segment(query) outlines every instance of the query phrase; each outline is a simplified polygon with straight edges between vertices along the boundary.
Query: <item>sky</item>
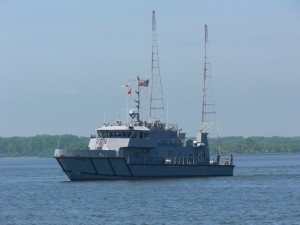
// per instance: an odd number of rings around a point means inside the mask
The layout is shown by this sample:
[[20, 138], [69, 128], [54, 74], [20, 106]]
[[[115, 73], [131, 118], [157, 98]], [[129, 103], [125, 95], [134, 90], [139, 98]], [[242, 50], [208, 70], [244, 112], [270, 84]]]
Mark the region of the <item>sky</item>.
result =
[[[0, 0], [0, 137], [21, 136], [33, 136], [43, 134], [72, 134], [82, 136], [88, 136], [95, 133], [96, 128], [103, 125], [104, 121], [112, 123], [118, 119], [126, 120], [126, 109], [132, 106], [133, 95], [127, 96], [127, 89], [120, 87], [139, 75], [144, 78], [151, 76], [152, 10], [156, 10], [157, 34], [161, 77], [167, 117], [169, 123], [177, 123], [189, 137], [195, 136], [200, 127], [201, 119], [201, 107], [204, 54], [204, 25], [208, 24], [209, 55], [218, 123], [222, 136], [300, 136], [300, 2], [289, 0], [247, 0], [243, 1], [233, 0], [224, 1], [210, 0], [165, 1], [157, 0], [148, 1], [118, 0]], [[148, 120], [148, 106], [142, 106], [142, 119]], [[149, 89], [144, 88], [143, 93], [144, 99], [149, 98]]]

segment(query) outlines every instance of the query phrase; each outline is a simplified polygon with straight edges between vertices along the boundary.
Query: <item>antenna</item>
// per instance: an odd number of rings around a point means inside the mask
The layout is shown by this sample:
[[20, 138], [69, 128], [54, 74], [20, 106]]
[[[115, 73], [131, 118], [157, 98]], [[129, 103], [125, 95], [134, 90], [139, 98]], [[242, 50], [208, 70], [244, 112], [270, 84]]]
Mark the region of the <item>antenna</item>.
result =
[[61, 148], [60, 147], [60, 143], [61, 135], [59, 135], [57, 146], [57, 149]]
[[209, 61], [208, 52], [208, 28], [206, 24], [205, 26], [205, 34], [204, 55], [204, 76], [203, 89], [202, 110], [202, 116], [200, 132], [208, 133], [212, 137], [220, 138], [220, 133], [218, 125], [216, 119], [216, 115], [215, 104], [213, 96], [213, 92], [211, 70], [211, 66]]
[[160, 71], [159, 61], [158, 50], [157, 40], [156, 25], [155, 10], [153, 10], [152, 13], [152, 57], [151, 80], [151, 84], [150, 105], [150, 120], [151, 122], [159, 120], [164, 120], [165, 116], [164, 105], [163, 97], [161, 80]]
[[103, 119], [104, 119], [103, 123], [106, 123], [106, 109], [105, 107], [103, 114]]

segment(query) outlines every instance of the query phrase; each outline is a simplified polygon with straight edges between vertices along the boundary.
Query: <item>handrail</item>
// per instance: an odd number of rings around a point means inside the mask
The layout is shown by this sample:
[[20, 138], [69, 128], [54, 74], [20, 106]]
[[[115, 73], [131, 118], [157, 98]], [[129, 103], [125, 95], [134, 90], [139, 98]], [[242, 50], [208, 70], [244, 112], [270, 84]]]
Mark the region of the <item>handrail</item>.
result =
[[233, 158], [232, 153], [231, 155], [226, 157], [227, 158], [220, 158], [218, 154], [219, 160], [217, 157], [217, 161], [214, 161], [210, 164], [217, 165], [233, 165]]

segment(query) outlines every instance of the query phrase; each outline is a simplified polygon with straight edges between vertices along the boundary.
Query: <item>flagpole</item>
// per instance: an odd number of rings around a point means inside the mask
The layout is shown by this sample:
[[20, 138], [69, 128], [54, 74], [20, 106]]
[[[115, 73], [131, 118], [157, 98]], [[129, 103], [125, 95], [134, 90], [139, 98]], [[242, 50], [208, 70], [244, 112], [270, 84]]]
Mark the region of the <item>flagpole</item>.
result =
[[128, 125], [128, 95], [127, 93], [126, 100], [126, 122]]

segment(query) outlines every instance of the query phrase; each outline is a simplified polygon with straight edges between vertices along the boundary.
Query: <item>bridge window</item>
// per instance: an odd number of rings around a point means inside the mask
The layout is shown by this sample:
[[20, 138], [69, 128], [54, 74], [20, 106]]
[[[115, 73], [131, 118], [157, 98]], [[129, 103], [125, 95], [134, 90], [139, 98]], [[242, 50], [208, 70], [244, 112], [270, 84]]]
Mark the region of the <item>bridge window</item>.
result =
[[136, 137], [138, 138], [142, 138], [142, 132], [136, 132]]
[[97, 134], [98, 132], [98, 137], [105, 137], [105, 135], [106, 133], [102, 131], [98, 131]]
[[136, 137], [136, 133], [134, 132], [130, 132], [129, 135], [130, 138], [135, 138]]

